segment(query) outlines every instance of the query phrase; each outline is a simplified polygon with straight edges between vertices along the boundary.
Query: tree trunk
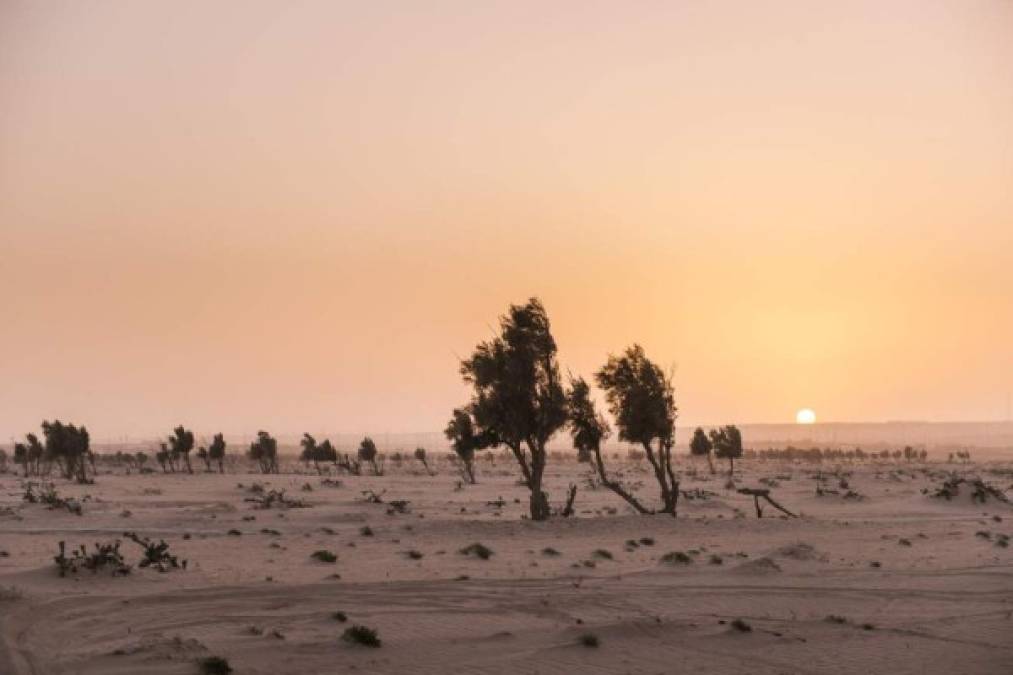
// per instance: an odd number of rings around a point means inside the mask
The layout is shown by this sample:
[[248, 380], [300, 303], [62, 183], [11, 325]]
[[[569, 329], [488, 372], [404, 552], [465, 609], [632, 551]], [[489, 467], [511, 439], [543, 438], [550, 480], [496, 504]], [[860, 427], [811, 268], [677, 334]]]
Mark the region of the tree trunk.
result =
[[594, 461], [601, 483], [607, 488], [615, 493], [623, 499], [640, 514], [648, 514], [652, 513], [638, 501], [635, 496], [625, 490], [619, 482], [610, 480], [607, 476], [601, 454], [600, 448], [594, 448]]
[[710, 474], [713, 475], [715, 474], [715, 469], [712, 456], [712, 454], [709, 450], [707, 454], [707, 459], [709, 467]]

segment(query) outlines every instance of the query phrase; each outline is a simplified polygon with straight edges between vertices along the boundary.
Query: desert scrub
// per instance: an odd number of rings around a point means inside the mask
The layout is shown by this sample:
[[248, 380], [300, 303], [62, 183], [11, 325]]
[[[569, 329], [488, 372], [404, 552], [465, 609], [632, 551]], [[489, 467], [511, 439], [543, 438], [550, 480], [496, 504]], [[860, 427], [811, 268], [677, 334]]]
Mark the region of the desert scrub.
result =
[[740, 632], [751, 632], [752, 630], [751, 625], [741, 618], [737, 618], [730, 623], [732, 628]]
[[494, 554], [493, 550], [478, 541], [463, 548], [459, 551], [462, 555], [478, 557], [483, 560], [487, 560], [493, 556]]
[[312, 553], [310, 557], [321, 562], [328, 563], [335, 563], [337, 560], [337, 555], [331, 551], [325, 549], [321, 549]]
[[342, 611], [336, 611], [331, 614], [331, 618], [336, 621], [342, 623], [346, 622], [348, 618], [346, 613]]
[[149, 538], [140, 536], [132, 532], [125, 532], [124, 537], [133, 541], [144, 549], [143, 558], [137, 565], [142, 568], [151, 567], [163, 573], [173, 569], [187, 569], [187, 560], [180, 561], [177, 556], [173, 555], [169, 552], [169, 546], [163, 539], [156, 544]]
[[661, 564], [672, 565], [684, 565], [691, 564], [693, 561], [691, 557], [682, 551], [675, 551], [664, 554], [659, 561]]
[[357, 644], [373, 648], [379, 648], [382, 644], [377, 632], [375, 629], [362, 625], [356, 624], [345, 630], [342, 636], [342, 640], [353, 644]]
[[112, 543], [103, 544], [95, 543], [93, 552], [89, 553], [83, 544], [77, 549], [72, 550], [68, 557], [64, 540], [59, 542], [59, 552], [54, 558], [60, 576], [64, 577], [69, 573], [75, 574], [80, 569], [86, 569], [94, 572], [109, 570], [113, 576], [122, 576], [130, 573], [130, 568], [125, 562], [119, 550], [120, 540]]
[[219, 656], [210, 656], [202, 658], [198, 662], [201, 675], [227, 675], [233, 671], [227, 659]]
[[590, 648], [596, 648], [600, 646], [600, 641], [598, 637], [594, 634], [590, 633], [584, 633], [577, 639], [582, 646]]

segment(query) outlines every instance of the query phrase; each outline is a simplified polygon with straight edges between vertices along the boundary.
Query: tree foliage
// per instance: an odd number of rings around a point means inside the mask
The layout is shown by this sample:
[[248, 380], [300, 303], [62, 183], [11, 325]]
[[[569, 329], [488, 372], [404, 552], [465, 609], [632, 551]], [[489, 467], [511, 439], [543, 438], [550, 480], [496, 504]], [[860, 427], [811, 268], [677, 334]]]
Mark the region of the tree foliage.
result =
[[506, 315], [501, 317], [499, 335], [478, 345], [471, 357], [462, 361], [460, 371], [465, 382], [473, 388], [472, 401], [463, 409], [471, 419], [477, 436], [492, 445], [505, 444], [515, 457], [530, 493], [530, 515], [533, 520], [546, 520], [551, 514], [547, 495], [543, 488], [543, 476], [547, 458], [546, 443], [566, 422], [566, 399], [557, 362], [557, 348], [545, 308], [536, 297], [523, 305], [511, 305]]
[[277, 440], [271, 436], [268, 432], [262, 430], [257, 433], [257, 439], [251, 443], [248, 452], [248, 457], [258, 462], [260, 468], [263, 473], [278, 473], [277, 448]]

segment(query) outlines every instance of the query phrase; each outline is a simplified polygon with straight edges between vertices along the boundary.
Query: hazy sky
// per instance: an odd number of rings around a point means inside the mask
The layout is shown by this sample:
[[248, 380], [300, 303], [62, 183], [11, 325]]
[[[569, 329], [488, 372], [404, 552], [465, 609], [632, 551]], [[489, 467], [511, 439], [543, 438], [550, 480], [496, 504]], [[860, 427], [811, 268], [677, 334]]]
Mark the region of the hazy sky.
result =
[[204, 432], [438, 430], [466, 395], [455, 360], [484, 338], [508, 304], [538, 294], [550, 312], [565, 368], [586, 375], [633, 340], [674, 370], [682, 423], [790, 421], [799, 407], [812, 406], [822, 420], [1002, 419], [1013, 383], [1013, 1], [820, 2], [204, 2], [1, 0], [0, 16], [0, 439], [26, 432], [52, 416], [87, 423], [96, 437], [161, 432], [182, 421]]

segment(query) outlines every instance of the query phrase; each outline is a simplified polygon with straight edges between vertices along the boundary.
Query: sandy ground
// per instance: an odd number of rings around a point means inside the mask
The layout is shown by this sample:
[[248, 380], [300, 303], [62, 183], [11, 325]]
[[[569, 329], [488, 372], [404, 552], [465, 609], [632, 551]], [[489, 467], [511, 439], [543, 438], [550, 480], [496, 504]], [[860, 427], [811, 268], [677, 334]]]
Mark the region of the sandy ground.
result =
[[[773, 495], [802, 518], [755, 517], [751, 499], [725, 488], [723, 476], [684, 477], [683, 489], [712, 491], [710, 498], [680, 501], [680, 517], [634, 515], [612, 492], [586, 486], [587, 467], [571, 462], [549, 464], [548, 480], [552, 500], [561, 501], [567, 482], [578, 481], [577, 517], [536, 524], [524, 519], [528, 495], [511, 464], [479, 462], [479, 484], [458, 489], [454, 468], [442, 464], [431, 478], [414, 465], [389, 466], [385, 477], [341, 477], [337, 488], [295, 464], [284, 474], [266, 477], [252, 473], [112, 475], [105, 468], [94, 486], [55, 481], [60, 493], [82, 499], [83, 516], [22, 502], [22, 478], [0, 474], [0, 673], [198, 673], [199, 657], [224, 655], [238, 673], [774, 673], [1013, 673], [1013, 549], [998, 545], [1002, 535], [1013, 535], [1013, 506], [993, 501], [975, 505], [966, 494], [950, 502], [922, 495], [936, 471], [953, 470], [979, 476], [1004, 489], [1013, 488], [1013, 463], [974, 466], [889, 464], [841, 466], [861, 500], [815, 495], [815, 465], [744, 461], [737, 483], [759, 487], [761, 478], [776, 480]], [[136, 568], [125, 578], [86, 572], [60, 579], [53, 561], [60, 539], [72, 546], [116, 540], [127, 530], [166, 540], [189, 567], [165, 573]], [[259, 509], [247, 500], [254, 482], [306, 501], [308, 508]], [[379, 650], [346, 643], [340, 636], [353, 623], [376, 628], [383, 643]], [[657, 504], [656, 488], [645, 468], [629, 462], [624, 468], [646, 502]], [[363, 502], [363, 489], [410, 501], [409, 513], [388, 514], [388, 505]], [[487, 561], [459, 552], [476, 541], [495, 552]], [[126, 540], [121, 547], [129, 563], [138, 563], [141, 548]], [[333, 565], [310, 558], [320, 548], [338, 554]], [[684, 551], [690, 563], [665, 564], [662, 555]], [[579, 639], [589, 632], [599, 639], [599, 647], [584, 647]], [[749, 632], [731, 626], [737, 618], [747, 623]], [[337, 611], [347, 614], [347, 624], [332, 618]]]

